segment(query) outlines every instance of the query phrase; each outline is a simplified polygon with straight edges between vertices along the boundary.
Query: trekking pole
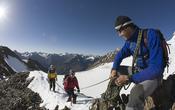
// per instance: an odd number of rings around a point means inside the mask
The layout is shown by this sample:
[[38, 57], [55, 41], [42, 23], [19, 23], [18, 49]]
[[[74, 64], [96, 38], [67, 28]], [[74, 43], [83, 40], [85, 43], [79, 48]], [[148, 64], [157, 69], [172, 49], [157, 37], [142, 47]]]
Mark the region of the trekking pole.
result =
[[110, 79], [111, 78], [108, 78], [95, 84], [93, 84], [89, 86], [81, 88], [79, 89], [81, 90], [89, 88], [95, 86], [104, 82]]

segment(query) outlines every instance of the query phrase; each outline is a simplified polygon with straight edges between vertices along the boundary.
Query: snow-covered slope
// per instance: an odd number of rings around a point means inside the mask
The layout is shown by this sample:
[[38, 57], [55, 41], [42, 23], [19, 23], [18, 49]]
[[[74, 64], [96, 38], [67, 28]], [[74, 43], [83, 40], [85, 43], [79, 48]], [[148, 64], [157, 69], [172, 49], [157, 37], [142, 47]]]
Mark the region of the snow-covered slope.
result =
[[[165, 79], [171, 74], [175, 74], [175, 31], [173, 35], [173, 36], [167, 43], [171, 45], [169, 45], [170, 49], [169, 60], [170, 65], [169, 63], [169, 68], [167, 68], [165, 70], [164, 75], [164, 79]], [[167, 69], [168, 69], [169, 72], [167, 74]]]
[[56, 90], [58, 93], [59, 94], [50, 91], [49, 88], [49, 84], [47, 78], [47, 74], [41, 71], [32, 71], [34, 72], [30, 72], [29, 78], [35, 77], [35, 78], [30, 84], [28, 87], [32, 89], [34, 91], [40, 94], [41, 98], [45, 100], [43, 100], [44, 102], [40, 105], [42, 106], [46, 106], [47, 108], [54, 109], [54, 108], [58, 103], [61, 106], [62, 103], [65, 103], [66, 98], [65, 101], [62, 96], [63, 96], [64, 92], [64, 91], [60, 89], [56, 86]]
[[[84, 95], [78, 96], [78, 101], [82, 102], [79, 104], [75, 104], [71, 106], [70, 105], [70, 104], [66, 102], [67, 98], [67, 96], [63, 89], [62, 90], [63, 86], [62, 84], [63, 82], [63, 76], [59, 75], [56, 77], [58, 78], [56, 88], [56, 93], [49, 91], [49, 85], [47, 79], [47, 73], [45, 73], [41, 71], [36, 71], [30, 72], [30, 74], [29, 78], [35, 77], [34, 78], [34, 79], [30, 84], [28, 87], [32, 89], [34, 91], [40, 94], [41, 98], [43, 99], [43, 103], [40, 105], [45, 107], [51, 110], [53, 110], [56, 105], [60, 105], [59, 106], [61, 110], [65, 105], [70, 106], [71, 110], [88, 110], [90, 105], [91, 105], [91, 101], [87, 102], [84, 100], [87, 100], [92, 99], [87, 97], [86, 96], [91, 96], [95, 98], [100, 96], [105, 91], [109, 80], [95, 86], [87, 88], [86, 87], [96, 84], [108, 78], [109, 76], [112, 65], [112, 63], [107, 63], [91, 70], [81, 72], [77, 72], [76, 74], [77, 78], [79, 81], [80, 89], [81, 93], [85, 94], [85, 96]], [[167, 74], [167, 70], [165, 70], [164, 75], [164, 79], [166, 79], [170, 74], [174, 74], [175, 68], [174, 70], [175, 64], [175, 39], [175, 34], [172, 39], [167, 42], [171, 44], [170, 47], [171, 53], [169, 57], [170, 59], [169, 71]], [[127, 58], [122, 61], [122, 65], [126, 65], [131, 66], [132, 61], [132, 57], [128, 57], [130, 58]], [[133, 84], [132, 84], [128, 90], [126, 92], [123, 88], [121, 92], [127, 94], [129, 93], [131, 88], [132, 88]], [[84, 101], [81, 101], [79, 100], [83, 100]]]
[[[68, 98], [67, 95], [63, 89], [63, 75], [58, 75], [57, 78], [58, 79], [56, 82], [56, 93], [53, 93], [55, 92], [49, 90], [49, 84], [47, 78], [47, 73], [45, 73], [41, 71], [34, 71], [30, 72], [30, 74], [29, 78], [35, 77], [34, 78], [34, 80], [30, 83], [31, 84], [27, 87], [34, 91], [38, 93], [40, 93], [39, 94], [43, 100], [43, 102], [40, 106], [44, 106], [50, 110], [52, 110], [57, 106], [55, 105], [59, 105], [60, 109], [63, 108], [64, 108], [65, 105], [71, 108], [71, 110], [89, 110], [89, 106], [91, 105], [91, 101], [88, 101], [92, 99], [92, 98], [87, 97], [90, 96], [95, 98], [100, 97], [100, 95], [104, 92], [105, 92], [108, 82], [109, 81], [106, 81], [93, 87], [85, 88], [91, 85], [95, 84], [104, 80], [108, 78], [109, 76], [112, 64], [113, 63], [107, 63], [109, 64], [105, 64], [91, 70], [82, 72], [77, 72], [76, 75], [79, 82], [80, 89], [81, 91], [84, 95], [78, 96], [77, 101], [81, 103], [70, 106], [70, 104], [66, 102], [67, 98]], [[131, 57], [127, 58], [128, 59], [123, 60], [122, 64], [129, 64], [131, 63], [127, 63], [132, 60]]]
[[84, 94], [79, 94], [77, 98], [77, 102], [78, 104], [71, 105], [70, 103], [66, 102], [66, 101], [68, 97], [67, 95], [61, 86], [62, 86], [62, 81], [60, 81], [62, 77], [58, 76], [59, 80], [56, 83], [56, 92], [50, 91], [49, 88], [49, 84], [47, 78], [47, 74], [41, 71], [32, 71], [31, 73], [30, 71], [29, 79], [34, 77], [34, 80], [30, 83], [31, 84], [27, 87], [34, 91], [38, 93], [39, 93], [40, 97], [43, 99], [43, 103], [40, 105], [41, 107], [44, 106], [50, 110], [52, 110], [58, 105], [59, 105], [59, 109], [63, 109], [66, 105], [67, 106], [73, 110], [88, 110], [89, 106], [90, 106], [90, 102], [87, 102], [92, 99], [88, 97], [83, 95]]
[[29, 71], [26, 65], [18, 59], [9, 55], [7, 55], [9, 56], [4, 58], [7, 64], [16, 72], [25, 72]]

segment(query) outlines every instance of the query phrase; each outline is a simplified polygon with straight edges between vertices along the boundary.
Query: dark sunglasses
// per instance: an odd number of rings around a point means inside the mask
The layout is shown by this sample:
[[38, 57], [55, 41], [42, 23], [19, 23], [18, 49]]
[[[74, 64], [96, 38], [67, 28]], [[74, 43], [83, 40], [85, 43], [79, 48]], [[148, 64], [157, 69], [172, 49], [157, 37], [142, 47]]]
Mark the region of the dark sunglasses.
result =
[[126, 26], [134, 22], [131, 21], [129, 21], [125, 23], [120, 25], [121, 26], [117, 26], [115, 27], [116, 31], [122, 33], [120, 32], [128, 27], [129, 26]]
[[122, 26], [118, 29], [115, 30], [120, 33], [124, 30], [126, 30], [127, 26], [122, 27], [124, 26]]

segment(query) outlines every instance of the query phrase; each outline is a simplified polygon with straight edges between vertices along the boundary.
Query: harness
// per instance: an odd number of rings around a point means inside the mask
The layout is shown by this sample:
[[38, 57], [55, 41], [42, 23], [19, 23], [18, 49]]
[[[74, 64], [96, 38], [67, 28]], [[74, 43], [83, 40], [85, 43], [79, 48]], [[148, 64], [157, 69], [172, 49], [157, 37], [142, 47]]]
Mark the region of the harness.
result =
[[[135, 67], [136, 65], [137, 56], [139, 51], [142, 38], [142, 36], [143, 30], [139, 30], [137, 41], [136, 48], [135, 48], [132, 62], [132, 74], [131, 75], [135, 73], [136, 71]], [[127, 90], [129, 87], [131, 83], [130, 81], [128, 84], [129, 85], [124, 85], [124, 89]]]
[[143, 30], [139, 30], [137, 41], [136, 48], [134, 51], [134, 53], [132, 63], [132, 74], [136, 73], [135, 72], [135, 69], [137, 57], [139, 51], [142, 38], [142, 36]]

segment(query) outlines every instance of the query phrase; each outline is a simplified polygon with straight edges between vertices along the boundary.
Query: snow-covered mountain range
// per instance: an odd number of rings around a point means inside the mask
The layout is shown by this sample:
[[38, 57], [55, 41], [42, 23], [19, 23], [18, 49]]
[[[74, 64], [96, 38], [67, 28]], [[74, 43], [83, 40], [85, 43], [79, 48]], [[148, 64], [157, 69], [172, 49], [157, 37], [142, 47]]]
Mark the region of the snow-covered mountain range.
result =
[[98, 60], [99, 60], [100, 57], [98, 56], [87, 55], [75, 54], [71, 54], [67, 53], [63, 54], [51, 54], [39, 52], [30, 52], [30, 53], [28, 52], [20, 53], [16, 51], [14, 51], [21, 59], [26, 60], [30, 59], [36, 61], [42, 65], [45, 69], [48, 69], [51, 64], [55, 65], [57, 69], [57, 73], [60, 74], [67, 74], [70, 69], [73, 69], [75, 71], [82, 71], [87, 69]]

